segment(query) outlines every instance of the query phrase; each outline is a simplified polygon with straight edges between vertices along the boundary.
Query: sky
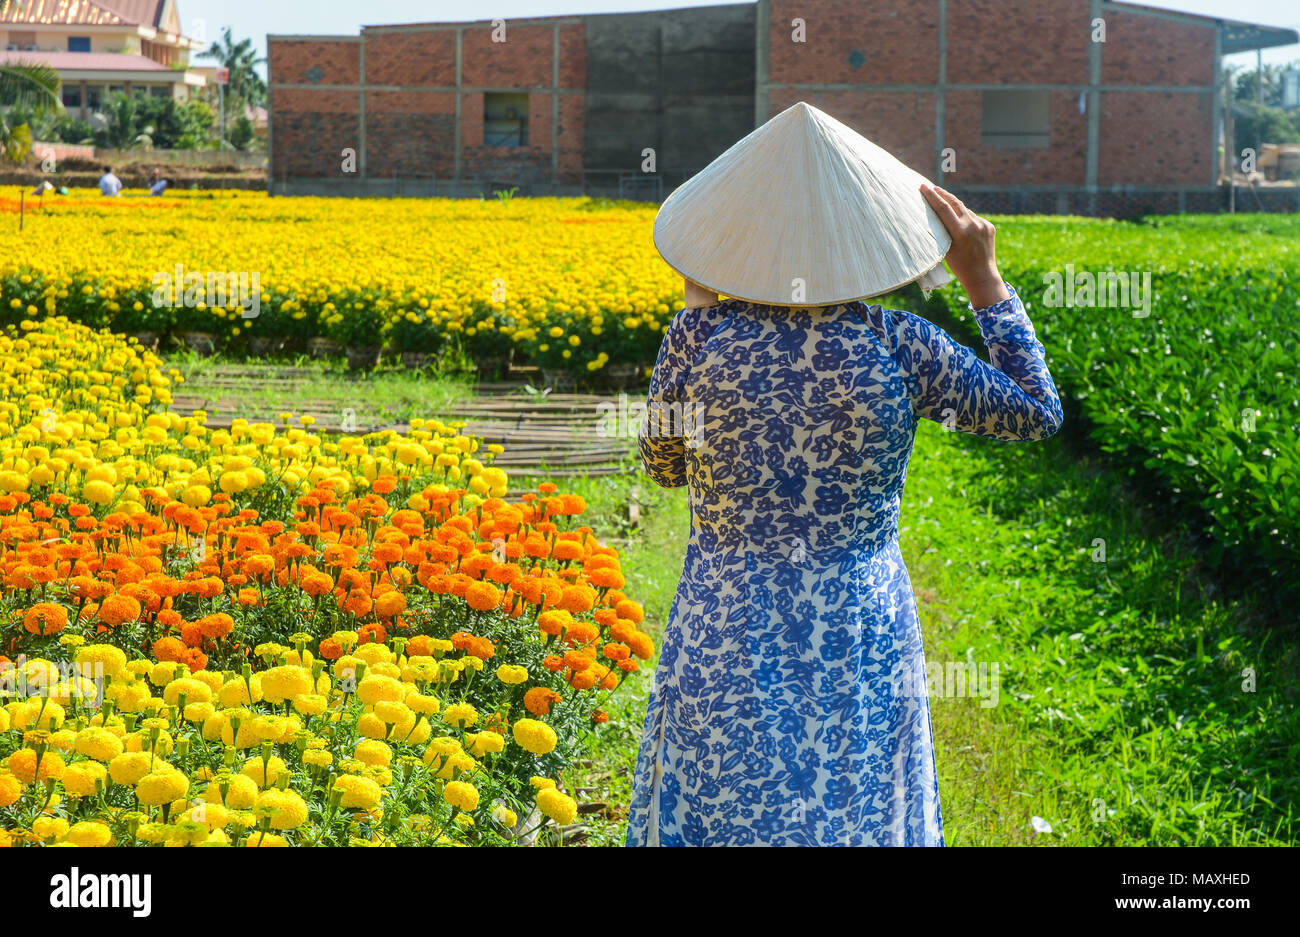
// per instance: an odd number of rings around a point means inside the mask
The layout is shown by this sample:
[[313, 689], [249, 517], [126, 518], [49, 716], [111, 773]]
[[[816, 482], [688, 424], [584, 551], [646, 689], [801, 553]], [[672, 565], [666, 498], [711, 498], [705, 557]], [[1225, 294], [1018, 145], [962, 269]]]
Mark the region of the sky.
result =
[[[462, 0], [453, 3], [446, 0], [301, 0], [178, 0], [179, 12], [187, 35], [209, 41], [217, 37], [224, 26], [230, 25], [237, 40], [252, 36], [264, 55], [267, 34], [356, 35], [363, 25], [521, 18], [554, 15], [655, 10], [719, 4], [727, 0], [697, 0], [693, 2], [659, 2], [655, 0]], [[1295, 0], [1143, 0], [1145, 5], [1268, 25], [1300, 29], [1300, 3]], [[1265, 63], [1286, 63], [1300, 59], [1300, 44], [1264, 51]], [[1228, 63], [1254, 66], [1254, 52], [1228, 57]]]

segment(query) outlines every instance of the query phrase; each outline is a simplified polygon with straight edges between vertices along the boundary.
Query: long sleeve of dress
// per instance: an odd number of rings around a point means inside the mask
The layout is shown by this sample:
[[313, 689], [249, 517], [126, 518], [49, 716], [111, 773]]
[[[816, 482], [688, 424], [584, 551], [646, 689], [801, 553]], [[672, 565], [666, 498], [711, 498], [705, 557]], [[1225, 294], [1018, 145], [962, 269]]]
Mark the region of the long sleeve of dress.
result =
[[666, 488], [682, 487], [687, 484], [685, 454], [688, 433], [699, 428], [692, 423], [692, 414], [683, 398], [683, 389], [687, 376], [701, 349], [723, 318], [726, 302], [712, 306], [684, 309], [674, 317], [665, 334], [652, 375], [647, 400], [647, 413], [638, 435], [639, 452], [645, 469], [655, 483]]
[[917, 316], [904, 313], [897, 356], [904, 369], [915, 378], [914, 408], [917, 415], [963, 432], [1005, 440], [1044, 440], [1057, 432], [1064, 420], [1057, 391], [1044, 358], [1044, 349], [1018, 295], [1008, 283], [1009, 299], [973, 312], [989, 353], [990, 364], [981, 360], [973, 350], [957, 342], [942, 329]]

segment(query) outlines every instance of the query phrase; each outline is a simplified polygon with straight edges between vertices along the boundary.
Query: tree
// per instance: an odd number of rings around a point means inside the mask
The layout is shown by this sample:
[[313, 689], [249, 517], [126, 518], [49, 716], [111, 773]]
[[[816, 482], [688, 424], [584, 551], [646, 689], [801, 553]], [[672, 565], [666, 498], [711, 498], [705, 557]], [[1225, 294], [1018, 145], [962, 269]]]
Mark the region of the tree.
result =
[[37, 116], [59, 112], [63, 107], [60, 96], [61, 81], [57, 72], [45, 65], [19, 62], [0, 66], [0, 148], [4, 149], [6, 159], [15, 164], [20, 163], [30, 152], [32, 140], [30, 127], [25, 123], [11, 123], [6, 116], [7, 109], [14, 109]]
[[198, 57], [215, 59], [229, 71], [229, 78], [225, 93], [227, 110], [242, 113], [246, 110], [258, 107], [266, 103], [267, 85], [257, 70], [258, 65], [265, 64], [266, 59], [257, 56], [250, 38], [234, 43], [231, 27], [225, 27], [220, 42], [214, 42], [206, 52]]
[[236, 121], [230, 132], [229, 141], [236, 150], [244, 151], [248, 148], [255, 136], [254, 126], [247, 116], [241, 115]]
[[[1234, 66], [1228, 67], [1233, 97], [1235, 161], [1245, 148], [1253, 149], [1261, 143], [1300, 143], [1300, 111], [1287, 111], [1282, 109], [1282, 76], [1288, 70], [1300, 67], [1300, 60], [1287, 65], [1265, 65], [1261, 76], [1258, 70]], [[1262, 76], [1263, 104], [1258, 103]]]

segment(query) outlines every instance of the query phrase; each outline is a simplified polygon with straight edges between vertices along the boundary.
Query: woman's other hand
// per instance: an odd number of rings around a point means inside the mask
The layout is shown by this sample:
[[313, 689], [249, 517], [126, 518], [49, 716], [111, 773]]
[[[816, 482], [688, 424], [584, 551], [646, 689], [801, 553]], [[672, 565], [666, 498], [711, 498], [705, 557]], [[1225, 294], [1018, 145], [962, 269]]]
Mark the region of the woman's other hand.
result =
[[952, 243], [945, 260], [954, 277], [962, 284], [973, 307], [979, 310], [1011, 298], [996, 265], [995, 246], [995, 228], [992, 223], [972, 212], [956, 197], [942, 188], [925, 183], [921, 187], [921, 192], [951, 235]]

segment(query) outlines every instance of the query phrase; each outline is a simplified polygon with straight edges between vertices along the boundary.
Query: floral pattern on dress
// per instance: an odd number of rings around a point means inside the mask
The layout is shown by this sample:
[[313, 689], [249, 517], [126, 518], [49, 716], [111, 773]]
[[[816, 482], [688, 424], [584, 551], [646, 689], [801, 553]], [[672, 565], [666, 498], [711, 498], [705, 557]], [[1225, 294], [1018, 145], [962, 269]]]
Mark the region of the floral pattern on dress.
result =
[[1062, 425], [1061, 406], [1034, 329], [1014, 289], [1008, 300], [973, 312], [989, 351], [991, 365], [922, 317], [856, 302], [820, 309], [793, 309], [732, 300], [679, 312], [667, 329], [654, 370], [639, 448], [645, 469], [659, 486], [689, 488], [692, 529], [650, 696], [637, 760], [627, 845], [943, 845], [921, 633], [912, 589], [897, 540], [899, 508], [918, 420], [925, 417], [957, 430], [1004, 440], [1044, 440]]

